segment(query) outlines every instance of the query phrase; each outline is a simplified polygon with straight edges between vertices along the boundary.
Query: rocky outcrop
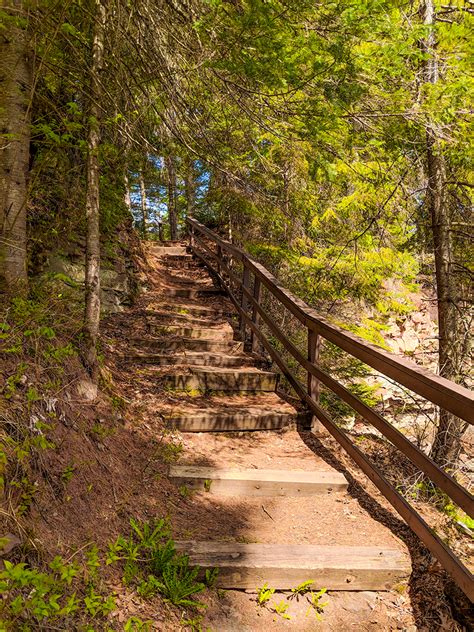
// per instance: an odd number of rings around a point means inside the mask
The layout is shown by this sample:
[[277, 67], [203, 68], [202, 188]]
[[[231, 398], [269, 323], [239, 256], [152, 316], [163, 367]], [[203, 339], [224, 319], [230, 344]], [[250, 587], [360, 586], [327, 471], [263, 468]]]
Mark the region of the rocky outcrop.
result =
[[437, 335], [436, 306], [433, 295], [426, 291], [418, 293], [412, 293], [409, 298], [413, 306], [412, 311], [403, 317], [392, 317], [388, 323], [388, 329], [383, 334], [386, 342], [394, 353], [412, 357], [418, 363], [436, 372], [437, 362], [438, 339]]
[[[125, 307], [131, 305], [138, 291], [138, 284], [135, 267], [132, 261], [118, 261], [114, 269], [102, 268], [100, 273], [102, 308], [104, 312], [111, 313], [123, 311]], [[83, 261], [75, 261], [57, 254], [50, 257], [47, 272], [56, 274], [58, 278], [66, 283], [70, 282], [83, 285], [85, 280], [85, 265]]]

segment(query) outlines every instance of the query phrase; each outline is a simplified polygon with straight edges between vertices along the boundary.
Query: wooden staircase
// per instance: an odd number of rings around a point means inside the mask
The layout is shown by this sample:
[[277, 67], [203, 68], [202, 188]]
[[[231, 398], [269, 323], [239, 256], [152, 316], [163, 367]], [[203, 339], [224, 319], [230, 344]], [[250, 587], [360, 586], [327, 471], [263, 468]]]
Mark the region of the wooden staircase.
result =
[[[261, 368], [262, 360], [255, 355], [244, 352], [242, 342], [235, 339], [230, 310], [223, 299], [221, 290], [213, 286], [211, 279], [183, 245], [174, 243], [169, 246], [159, 245], [151, 247], [151, 254], [157, 258], [162, 277], [160, 303], [157, 309], [146, 309], [146, 317], [151, 337], [131, 339], [134, 350], [133, 361], [145, 365], [143, 370], [154, 371], [163, 387], [182, 394], [180, 407], [163, 411], [169, 428], [186, 433], [212, 433], [273, 432], [293, 427], [298, 423], [298, 412], [276, 394], [279, 375]], [[402, 545], [395, 547], [356, 536], [360, 525], [355, 522], [353, 538], [358, 545], [336, 544], [288, 543], [285, 539], [273, 542], [260, 541], [257, 524], [254, 542], [203, 540], [194, 539], [179, 542], [179, 548], [189, 553], [191, 562], [203, 568], [219, 567], [217, 585], [223, 588], [255, 590], [266, 582], [274, 588], [285, 590], [312, 579], [317, 586], [335, 590], [387, 590], [407, 580], [410, 572], [409, 558]], [[346, 501], [348, 483], [344, 476], [333, 469], [306, 469], [289, 469], [241, 468], [229, 460], [226, 467], [190, 464], [171, 466], [168, 477], [180, 487], [206, 495], [207, 502], [223, 502], [227, 499], [240, 499], [244, 511], [258, 511], [263, 498], [270, 500], [279, 512], [287, 504], [310, 498], [315, 505], [322, 501], [336, 516]]]

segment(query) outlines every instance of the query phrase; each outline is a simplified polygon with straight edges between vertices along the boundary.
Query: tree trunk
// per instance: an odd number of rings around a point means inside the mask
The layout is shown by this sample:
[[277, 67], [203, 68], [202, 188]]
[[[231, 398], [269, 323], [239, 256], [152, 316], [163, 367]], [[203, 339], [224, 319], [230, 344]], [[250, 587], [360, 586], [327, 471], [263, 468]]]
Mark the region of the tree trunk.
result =
[[95, 7], [95, 17], [90, 74], [90, 95], [87, 170], [86, 211], [87, 230], [86, 239], [85, 317], [84, 324], [84, 361], [92, 379], [96, 384], [98, 376], [97, 342], [98, 338], [100, 317], [100, 260], [99, 195], [99, 159], [98, 155], [100, 138], [100, 102], [102, 90], [101, 83], [101, 72], [103, 68], [104, 51], [105, 9], [100, 0], [96, 0]]
[[[437, 301], [439, 340], [439, 374], [443, 377], [456, 382], [460, 379], [462, 360], [462, 342], [460, 336], [460, 328], [458, 308], [458, 293], [453, 256], [450, 209], [446, 193], [446, 163], [434, 127], [428, 122], [426, 139], [427, 206], [431, 219], [437, 293]], [[461, 445], [461, 438], [467, 426], [464, 422], [450, 413], [440, 409], [439, 422], [430, 454], [431, 458], [441, 466], [452, 469], [456, 467]], [[434, 30], [435, 13], [433, 0], [424, 0], [424, 23], [429, 32], [423, 43], [423, 48], [427, 56], [424, 67], [424, 83], [437, 83], [439, 74], [436, 53], [436, 40]]]
[[142, 220], [142, 235], [144, 239], [146, 238], [148, 217], [147, 216], [146, 191], [144, 178], [143, 174], [143, 170], [140, 170], [139, 173], [140, 195], [141, 202]]
[[[446, 196], [446, 169], [445, 162], [432, 131], [427, 129], [427, 170], [428, 180], [427, 201], [431, 217], [436, 280], [439, 341], [439, 375], [457, 383], [461, 376], [462, 354], [462, 344], [458, 308], [458, 294], [455, 271], [453, 263], [453, 252], [450, 222], [450, 211]], [[440, 409], [439, 422], [430, 455], [436, 463], [444, 467], [455, 468], [459, 456], [462, 436], [467, 426], [464, 422], [452, 414]]]
[[185, 182], [186, 208], [187, 216], [192, 217], [194, 212], [196, 192], [196, 185], [194, 175], [194, 164], [192, 160], [188, 160], [186, 165]]
[[[0, 276], [5, 280], [7, 290], [18, 292], [27, 291], [27, 234], [26, 230], [27, 210], [27, 180], [29, 164], [32, 68], [32, 56], [28, 45], [29, 37], [26, 29], [11, 22], [0, 34], [0, 133], [2, 137], [0, 149], [0, 225], [1, 229], [0, 248]], [[3, 6], [3, 10], [15, 17], [24, 18], [24, 6], [21, 0], [8, 0]]]
[[176, 184], [176, 170], [175, 159], [173, 156], [165, 158], [168, 178], [168, 214], [170, 230], [170, 238], [172, 241], [178, 239], [178, 226], [177, 207]]

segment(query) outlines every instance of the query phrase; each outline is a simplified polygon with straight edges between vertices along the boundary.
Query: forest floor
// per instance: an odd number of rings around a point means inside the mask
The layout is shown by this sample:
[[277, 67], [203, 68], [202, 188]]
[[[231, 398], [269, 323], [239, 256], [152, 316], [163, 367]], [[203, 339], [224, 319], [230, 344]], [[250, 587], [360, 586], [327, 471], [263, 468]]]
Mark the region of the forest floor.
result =
[[[309, 617], [306, 599], [291, 600], [288, 612], [292, 620], [284, 620], [269, 606], [259, 607], [254, 593], [210, 589], [199, 598], [207, 606], [201, 611], [173, 607], [158, 596], [145, 601], [132, 586], [123, 584], [119, 570], [112, 565], [104, 569], [103, 587], [115, 595], [117, 607], [109, 616], [109, 625], [120, 631], [128, 618], [134, 615], [153, 622], [152, 630], [197, 630], [257, 632], [265, 630], [349, 630], [460, 631], [469, 614], [448, 576], [367, 478], [360, 472], [332, 438], [296, 430], [210, 435], [170, 432], [165, 425], [164, 412], [182, 405], [183, 396], [166, 390], [151, 367], [133, 361], [138, 340], [155, 337], [147, 310], [160, 308], [166, 300], [166, 284], [159, 260], [147, 249], [147, 263], [142, 272], [145, 289], [134, 306], [121, 313], [109, 316], [104, 323], [103, 348], [108, 395], [92, 403], [78, 397], [61, 400], [57, 405], [62, 411], [52, 434], [56, 449], [43, 455], [40, 467], [47, 481], [38, 487], [25, 528], [18, 522], [21, 539], [28, 542], [29, 558], [59, 554], [72, 558], [87, 545], [95, 542], [102, 551], [121, 534], [128, 533], [130, 518], [148, 522], [168, 515], [175, 539], [228, 538], [244, 542], [269, 540], [301, 543], [316, 542], [360, 543], [361, 536], [408, 550], [413, 570], [407, 587], [399, 592], [329, 592], [319, 618]], [[330, 514], [326, 498], [314, 500], [276, 499], [268, 501], [211, 500], [205, 493], [183, 493], [166, 477], [170, 463], [210, 463], [236, 466], [278, 468], [297, 464], [299, 468], [334, 468], [343, 473], [349, 482], [348, 494], [340, 498], [341, 510], [336, 518]], [[465, 555], [468, 540], [454, 532], [446, 517], [424, 502], [414, 501], [419, 511]], [[364, 437], [364, 448], [389, 469], [392, 454], [375, 439]], [[225, 298], [218, 296], [205, 299], [206, 306], [232, 312]], [[453, 598], [459, 603], [456, 619], [453, 615]], [[289, 596], [276, 594], [271, 603]], [[295, 528], [286, 529], [290, 517]], [[74, 472], [65, 481], [64, 471]]]

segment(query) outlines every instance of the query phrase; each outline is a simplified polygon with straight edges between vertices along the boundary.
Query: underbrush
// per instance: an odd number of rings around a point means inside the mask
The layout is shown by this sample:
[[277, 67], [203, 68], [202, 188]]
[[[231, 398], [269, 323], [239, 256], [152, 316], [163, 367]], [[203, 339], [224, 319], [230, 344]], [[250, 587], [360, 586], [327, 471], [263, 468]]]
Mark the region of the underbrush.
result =
[[2, 364], [0, 375], [0, 482], [5, 503], [8, 508], [8, 515], [2, 517], [14, 522], [17, 517], [27, 515], [38, 486], [38, 478], [42, 476], [44, 453], [55, 448], [51, 433], [55, 424], [64, 419], [64, 407], [70, 404], [71, 390], [75, 382], [85, 375], [78, 354], [82, 309], [80, 297], [75, 287], [65, 287], [63, 282], [53, 278], [33, 288], [29, 298], [13, 297], [0, 314], [0, 357]]
[[204, 604], [197, 600], [195, 596], [214, 584], [217, 574], [217, 570], [205, 572], [204, 581], [198, 581], [199, 568], [190, 566], [188, 556], [177, 551], [175, 543], [171, 537], [170, 525], [166, 519], [162, 519], [154, 524], [146, 523], [139, 523], [132, 519], [130, 523], [133, 531], [128, 538], [121, 536], [109, 547], [107, 558], [107, 564], [121, 563], [123, 568], [123, 580], [125, 584], [132, 585], [143, 598], [150, 598], [160, 594], [166, 600], [176, 606], [195, 608], [203, 608]]
[[[99, 396], [94, 402], [85, 401], [77, 387], [89, 379], [80, 360], [83, 302], [81, 289], [56, 276], [31, 287], [29, 298], [14, 298], [0, 310], [0, 493], [2, 499], [0, 513], [0, 595], [0, 631], [73, 630], [92, 632], [151, 630], [152, 622], [142, 613], [167, 611], [172, 617], [190, 616], [188, 627], [200, 620], [199, 612], [204, 606], [197, 597], [215, 580], [215, 573], [208, 573], [200, 580], [198, 569], [190, 565], [188, 557], [176, 550], [169, 523], [164, 519], [152, 524], [130, 520], [131, 530], [110, 543], [114, 533], [123, 533], [130, 513], [119, 505], [112, 533], [88, 538], [86, 526], [73, 534], [67, 531], [97, 500], [103, 480], [102, 460], [96, 456], [123, 431], [124, 400], [117, 393], [110, 373], [102, 367]], [[123, 613], [119, 598], [123, 592], [138, 594], [139, 607]], [[164, 443], [157, 457], [160, 463], [172, 459], [178, 447]], [[71, 515], [59, 526], [54, 511], [64, 511]], [[117, 586], [117, 577], [122, 577], [122, 591]], [[101, 464], [92, 473], [90, 466], [96, 462]], [[51, 537], [44, 538], [45, 529], [51, 531]]]
[[[218, 571], [207, 572], [203, 581], [198, 580], [199, 568], [190, 566], [188, 557], [176, 551], [176, 546], [171, 536], [170, 526], [165, 518], [153, 523], [141, 523], [131, 518], [131, 532], [125, 536], [119, 536], [115, 542], [109, 544], [107, 554], [101, 555], [95, 544], [89, 545], [67, 559], [57, 556], [40, 571], [24, 562], [15, 564], [6, 560], [4, 569], [0, 573], [0, 591], [3, 597], [0, 607], [0, 630], [29, 632], [34, 630], [49, 629], [96, 631], [112, 631], [118, 628], [107, 619], [116, 607], [115, 597], [107, 583], [107, 567], [119, 566], [124, 585], [136, 591], [144, 601], [158, 596], [176, 606], [192, 611], [206, 606], [194, 597], [213, 585]], [[153, 622], [133, 616], [125, 620], [119, 629], [126, 631], [150, 630]]]

